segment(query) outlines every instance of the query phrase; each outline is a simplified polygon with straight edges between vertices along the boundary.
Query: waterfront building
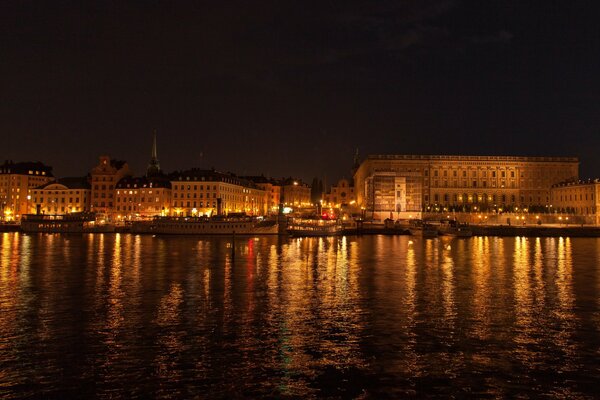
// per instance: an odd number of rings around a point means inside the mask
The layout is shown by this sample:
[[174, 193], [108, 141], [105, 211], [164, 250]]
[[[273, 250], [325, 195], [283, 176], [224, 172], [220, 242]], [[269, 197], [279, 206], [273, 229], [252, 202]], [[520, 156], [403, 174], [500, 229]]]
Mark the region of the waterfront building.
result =
[[578, 179], [579, 160], [573, 157], [471, 156], [415, 155], [369, 155], [356, 169], [354, 179], [357, 205], [364, 209], [367, 215], [376, 219], [416, 217], [421, 211], [435, 211], [452, 210], [463, 211], [510, 210], [522, 208], [544, 208], [550, 205], [550, 190], [553, 184], [567, 180]]
[[228, 214], [241, 212], [251, 215], [263, 215], [267, 214], [268, 194], [252, 182], [229, 173], [224, 173], [213, 170], [194, 169], [175, 172], [169, 175], [172, 190], [171, 215], [184, 216]]
[[355, 200], [354, 188], [353, 183], [346, 179], [340, 179], [336, 184], [331, 186], [330, 191], [324, 195], [324, 203], [331, 206], [338, 208], [347, 206], [354, 203], [356, 199]]
[[115, 214], [115, 187], [118, 182], [125, 177], [132, 175], [128, 165], [125, 161], [114, 160], [107, 156], [101, 156], [99, 159], [99, 164], [92, 169], [91, 174], [92, 195], [91, 204], [91, 211], [96, 212], [99, 216], [112, 220]]
[[52, 167], [45, 165], [40, 162], [21, 162], [15, 163], [11, 161], [7, 161], [0, 166], [0, 218], [7, 221], [12, 220], [19, 219], [22, 214], [29, 213], [31, 197], [31, 189], [42, 185], [54, 179], [52, 173]]
[[570, 213], [586, 217], [592, 222], [596, 224], [600, 224], [600, 178], [595, 180], [563, 182], [552, 186], [551, 191], [551, 207], [553, 212]]
[[36, 214], [47, 214], [62, 215], [70, 213], [90, 211], [91, 197], [91, 188], [88, 177], [68, 177], [59, 179], [47, 183], [31, 190], [31, 200], [29, 203], [30, 207], [27, 213]]
[[155, 216], [163, 216], [170, 215], [171, 199], [171, 182], [166, 176], [156, 175], [142, 177], [126, 177], [117, 182], [115, 193], [115, 212], [117, 221], [144, 219], [149, 219]]
[[171, 183], [168, 177], [162, 173], [157, 153], [156, 131], [153, 136], [151, 155], [146, 172], [146, 176], [142, 177], [138, 177], [126, 176], [117, 182], [115, 192], [115, 212], [117, 221], [127, 221], [143, 219], [150, 219], [156, 216], [166, 216], [170, 215], [171, 200]]
[[245, 176], [241, 178], [251, 181], [259, 188], [265, 191], [267, 196], [267, 206], [266, 204], [268, 214], [277, 214], [279, 211], [279, 206], [282, 201], [281, 194], [282, 188], [279, 182], [271, 178], [267, 178], [261, 175], [262, 176]]
[[306, 207], [312, 205], [311, 198], [311, 188], [300, 180], [291, 178], [284, 178], [279, 181], [281, 188], [281, 194], [284, 206], [293, 207]]

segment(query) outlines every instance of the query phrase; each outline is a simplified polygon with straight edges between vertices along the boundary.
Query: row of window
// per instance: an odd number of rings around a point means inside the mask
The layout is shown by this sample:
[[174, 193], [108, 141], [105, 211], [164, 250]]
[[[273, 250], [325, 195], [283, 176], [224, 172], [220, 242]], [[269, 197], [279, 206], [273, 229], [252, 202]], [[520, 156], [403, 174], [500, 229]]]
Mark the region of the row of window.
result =
[[[484, 171], [479, 171], [481, 177], [487, 177], [487, 170], [482, 170]], [[452, 177], [458, 177], [458, 170], [452, 170]], [[490, 176], [493, 178], [497, 177], [496, 171], [490, 171]], [[471, 175], [475, 179], [478, 175], [476, 170], [473, 170]], [[500, 177], [505, 178], [506, 176], [506, 171], [500, 171]], [[467, 178], [467, 171], [463, 169], [462, 173], [462, 177]], [[433, 175], [435, 178], [439, 176], [438, 170], [434, 170]], [[443, 176], [446, 177], [448, 176], [448, 170], [443, 170]], [[515, 177], [515, 171], [510, 171], [510, 177], [513, 178]], [[428, 170], [425, 171], [425, 176], [428, 176]], [[521, 177], [524, 177], [524, 174], [522, 172]]]
[[[573, 200], [577, 201], [577, 194], [574, 195], [574, 196], [571, 194], [568, 195], [568, 199], [566, 194], [563, 199], [563, 195], [561, 193], [560, 197], [560, 201], [568, 201], [566, 200], [573, 201]], [[586, 192], [585, 197], [583, 194], [579, 194], [579, 200], [581, 201], [585, 199], [586, 200], [588, 200], [588, 195]], [[594, 200], [594, 194], [592, 193], [591, 192], [589, 200]]]
[[107, 185], [103, 184], [101, 185], [95, 184], [93, 188], [95, 190], [113, 190], [113, 185]]
[[[459, 181], [452, 181], [450, 186], [449, 186], [448, 181], [443, 181], [443, 185], [440, 186], [440, 181], [436, 180], [432, 183], [432, 187], [455, 187], [455, 188], [460, 187], [468, 187], [468, 182], [465, 180], [461, 181], [462, 185], [459, 185]], [[483, 188], [490, 187], [497, 187], [497, 181], [491, 181], [489, 186], [487, 181], [479, 182], [473, 179], [471, 187], [485, 187]], [[498, 187], [502, 188], [506, 187], [506, 181], [502, 180]], [[516, 188], [516, 184], [513, 179], [513, 181], [511, 181], [509, 186], [512, 188]]]
[[[116, 201], [117, 203], [124, 202], [136, 202], [139, 200], [137, 200], [133, 197], [127, 197], [121, 198], [123, 197], [117, 197]], [[160, 198], [159, 197], [155, 197], [154, 200], [150, 197], [148, 197], [148, 202], [159, 202], [160, 200]], [[142, 197], [139, 201], [142, 203], [144, 203], [146, 201], [146, 197]]]
[[[451, 202], [455, 204], [462, 203], [495, 203], [499, 202], [505, 204], [509, 200], [513, 205], [516, 201], [518, 196], [512, 195], [509, 196], [504, 194], [498, 196], [494, 194], [492, 195], [473, 193], [475, 194], [462, 194], [464, 195], [455, 194], [449, 195], [451, 194], [433, 194], [433, 201], [436, 203], [440, 202], [449, 203]], [[525, 203], [527, 197], [523, 196], [520, 196], [520, 200], [521, 204]], [[537, 196], [537, 204], [542, 204], [542, 197]], [[534, 204], [534, 198], [529, 195], [529, 203]], [[425, 194], [424, 198], [425, 202], [429, 202], [429, 196]], [[545, 203], [549, 202], [549, 197], [545, 197]]]
[[[204, 185], [195, 185], [197, 184], [191, 185], [175, 184], [172, 186], [173, 190], [204, 190]], [[217, 190], [217, 186], [213, 184], [212, 189], [213, 190]], [[206, 190], [210, 190], [210, 185], [206, 185]]]
[[112, 182], [114, 178], [111, 176], [93, 176], [92, 179], [92, 181], [102, 181], [107, 182], [105, 181]]
[[[77, 203], [81, 202], [79, 197], [72, 198], [74, 197], [69, 197], [68, 200], [69, 203], [73, 203], [73, 202]], [[49, 197], [45, 200], [49, 203], [54, 202], [58, 203], [59, 202], [59, 198], [53, 198]], [[61, 196], [60, 201], [61, 203], [65, 203], [66, 198]], [[40, 197], [39, 199], [39, 203], [44, 203], [44, 197]], [[34, 203], [38, 203], [37, 198], [38, 197], [34, 197], [33, 200]], [[87, 197], [83, 197], [83, 202], [85, 202]]]
[[147, 211], [149, 212], [154, 211], [158, 212], [162, 209], [158, 206], [152, 207], [139, 207], [135, 205], [123, 206], [122, 207], [118, 205], [117, 204], [116, 210], [119, 211]]
[[[197, 193], [192, 193], [192, 194], [188, 192], [185, 197], [183, 193], [180, 194], [180, 198], [197, 198]], [[173, 198], [178, 198], [178, 193], [173, 193]], [[217, 193], [215, 192], [211, 194], [213, 198], [216, 198]], [[206, 193], [206, 198], [210, 198], [211, 193]], [[203, 198], [203, 193], [199, 193], [199, 198]]]
[[95, 207], [107, 207], [111, 208], [113, 207], [113, 203], [111, 202], [106, 202], [103, 201], [99, 202], [94, 202], [93, 205]]

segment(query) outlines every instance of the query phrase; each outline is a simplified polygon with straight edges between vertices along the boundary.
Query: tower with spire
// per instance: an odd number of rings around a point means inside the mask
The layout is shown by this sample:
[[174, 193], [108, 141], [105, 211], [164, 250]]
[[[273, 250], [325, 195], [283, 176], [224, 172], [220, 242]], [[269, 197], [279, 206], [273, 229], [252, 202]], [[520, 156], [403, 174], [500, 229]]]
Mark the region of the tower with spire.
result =
[[151, 176], [160, 174], [160, 166], [159, 161], [157, 156], [156, 133], [154, 130], [151, 158], [147, 168], [147, 176]]

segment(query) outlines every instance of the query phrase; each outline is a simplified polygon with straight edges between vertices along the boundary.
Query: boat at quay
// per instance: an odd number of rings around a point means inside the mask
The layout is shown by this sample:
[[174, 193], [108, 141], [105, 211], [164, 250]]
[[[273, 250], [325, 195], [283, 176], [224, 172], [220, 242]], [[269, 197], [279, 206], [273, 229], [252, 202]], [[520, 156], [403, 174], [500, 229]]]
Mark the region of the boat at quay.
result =
[[22, 216], [20, 227], [23, 232], [30, 233], [44, 232], [45, 233], [74, 233], [97, 232], [107, 232], [106, 225], [102, 224], [96, 224], [96, 214], [87, 212], [73, 213], [61, 215], [47, 214], [26, 214]]
[[137, 233], [168, 234], [211, 235], [265, 235], [278, 234], [278, 226], [277, 221], [265, 219], [261, 219], [244, 215], [229, 216], [199, 217], [156, 217], [151, 224], [145, 224], [141, 223], [132, 225], [132, 232]]
[[343, 233], [344, 229], [343, 225], [340, 220], [334, 219], [310, 218], [292, 218], [288, 221], [287, 232], [292, 236], [331, 236], [340, 235]]
[[435, 225], [425, 222], [421, 220], [412, 221], [409, 229], [412, 236], [420, 236], [426, 238], [434, 238], [438, 236], [438, 229]]
[[465, 223], [460, 223], [455, 220], [441, 220], [438, 231], [440, 235], [462, 238], [473, 237], [473, 232], [469, 225]]

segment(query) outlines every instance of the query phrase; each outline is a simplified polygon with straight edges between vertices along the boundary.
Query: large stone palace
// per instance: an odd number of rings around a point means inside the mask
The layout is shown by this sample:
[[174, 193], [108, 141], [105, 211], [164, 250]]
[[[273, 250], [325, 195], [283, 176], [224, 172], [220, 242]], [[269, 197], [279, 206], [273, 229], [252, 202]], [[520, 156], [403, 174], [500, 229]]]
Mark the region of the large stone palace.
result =
[[550, 205], [552, 186], [560, 182], [579, 179], [579, 160], [575, 157], [474, 156], [418, 155], [370, 155], [356, 168], [354, 179], [357, 205], [374, 218], [407, 218], [411, 215], [423, 211], [444, 209], [462, 211], [466, 210], [507, 209], [546, 207]]

